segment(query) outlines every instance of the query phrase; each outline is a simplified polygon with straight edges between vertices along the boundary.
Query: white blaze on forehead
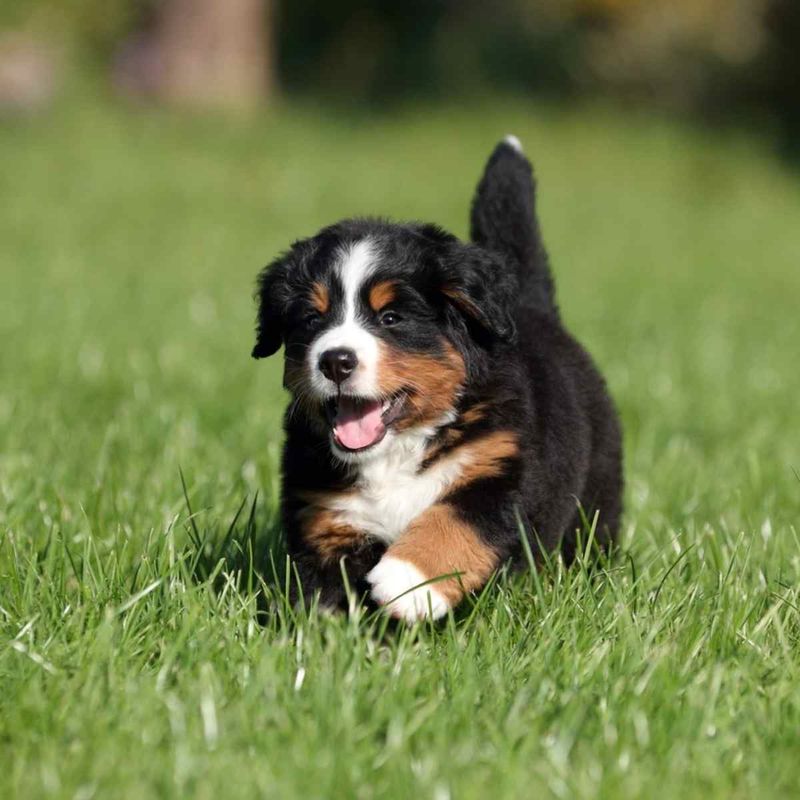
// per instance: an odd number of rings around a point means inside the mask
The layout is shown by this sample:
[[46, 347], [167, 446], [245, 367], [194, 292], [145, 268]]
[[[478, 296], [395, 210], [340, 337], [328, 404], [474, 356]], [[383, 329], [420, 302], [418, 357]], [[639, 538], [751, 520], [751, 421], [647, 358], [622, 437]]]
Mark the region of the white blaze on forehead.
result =
[[379, 351], [377, 339], [362, 326], [358, 314], [358, 300], [363, 287], [375, 268], [374, 251], [369, 240], [362, 240], [342, 251], [336, 270], [343, 288], [344, 298], [344, 320], [326, 332], [315, 341], [310, 349], [308, 366], [312, 387], [324, 398], [336, 393], [336, 385], [322, 374], [318, 367], [320, 355], [327, 350], [337, 348], [348, 348], [355, 352], [358, 362], [356, 370], [342, 387], [347, 394], [373, 396], [378, 394], [377, 366]]
[[368, 240], [364, 240], [357, 243], [347, 250], [339, 264], [337, 270], [344, 289], [345, 303], [346, 308], [345, 321], [354, 321], [357, 313], [357, 302], [361, 290], [375, 268], [373, 250]]

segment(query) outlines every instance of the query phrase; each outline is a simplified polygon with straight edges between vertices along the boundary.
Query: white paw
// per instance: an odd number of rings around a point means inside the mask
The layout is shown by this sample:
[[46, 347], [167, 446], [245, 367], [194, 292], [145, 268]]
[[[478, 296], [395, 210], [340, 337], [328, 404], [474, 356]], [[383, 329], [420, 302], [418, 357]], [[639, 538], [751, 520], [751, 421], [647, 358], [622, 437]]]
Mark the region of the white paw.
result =
[[520, 141], [516, 136], [510, 134], [504, 137], [503, 141], [514, 149], [519, 153], [523, 153], [522, 145]]
[[409, 622], [427, 618], [437, 619], [445, 615], [451, 606], [434, 584], [419, 586], [429, 580], [410, 562], [390, 556], [384, 556], [374, 568], [367, 574], [366, 579], [372, 585], [371, 594], [372, 598], [393, 616]]

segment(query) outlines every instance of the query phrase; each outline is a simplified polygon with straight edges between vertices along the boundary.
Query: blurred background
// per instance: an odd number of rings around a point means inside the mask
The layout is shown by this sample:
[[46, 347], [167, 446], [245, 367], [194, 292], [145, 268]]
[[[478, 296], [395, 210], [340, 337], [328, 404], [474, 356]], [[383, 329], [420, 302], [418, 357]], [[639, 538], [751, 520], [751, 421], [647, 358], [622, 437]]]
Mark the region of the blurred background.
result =
[[34, 113], [54, 102], [76, 72], [89, 72], [131, 100], [197, 107], [269, 108], [284, 98], [304, 97], [331, 104], [380, 109], [425, 99], [470, 98], [494, 92], [571, 102], [582, 97], [611, 98], [629, 105], [667, 110], [708, 122], [745, 122], [766, 131], [781, 152], [796, 153], [800, 139], [800, 4], [794, 0], [495, 0], [408, 0], [402, 3], [345, 0], [3, 0], [0, 19], [0, 114]]
[[[412, 783], [420, 797], [518, 794], [523, 773], [537, 796], [771, 796], [797, 784], [797, 597], [800, 449], [798, 445], [800, 249], [800, 0], [0, 0], [0, 765], [0, 798], [199, 796], [365, 796]], [[432, 221], [464, 237], [470, 198], [490, 151], [509, 132], [518, 135], [538, 174], [538, 210], [565, 321], [598, 362], [621, 414], [625, 438], [626, 497], [621, 545], [632, 554], [630, 595], [591, 584], [592, 610], [554, 585], [557, 615], [526, 592], [520, 597], [539, 618], [529, 636], [468, 639], [496, 659], [438, 657], [466, 641], [461, 633], [401, 644], [390, 658], [326, 627], [259, 637], [247, 593], [187, 590], [180, 575], [193, 557], [194, 526], [221, 578], [244, 552], [269, 553], [240, 535], [251, 507], [258, 532], [277, 531], [283, 393], [281, 358], [252, 361], [255, 274], [291, 243], [342, 217], [363, 214]], [[412, 674], [419, 654], [419, 685], [395, 680], [401, 661]], [[487, 608], [486, 634], [501, 617]]]

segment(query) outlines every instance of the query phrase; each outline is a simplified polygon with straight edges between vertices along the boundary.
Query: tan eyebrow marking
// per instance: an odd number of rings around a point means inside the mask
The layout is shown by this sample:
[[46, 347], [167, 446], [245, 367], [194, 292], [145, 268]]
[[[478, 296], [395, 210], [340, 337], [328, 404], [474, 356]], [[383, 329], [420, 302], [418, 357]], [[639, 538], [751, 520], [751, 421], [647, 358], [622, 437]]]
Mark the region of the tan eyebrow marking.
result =
[[369, 303], [372, 309], [377, 312], [382, 308], [393, 301], [396, 297], [396, 287], [394, 281], [382, 281], [377, 283], [370, 289], [369, 296]]
[[312, 286], [310, 296], [311, 303], [317, 311], [321, 314], [327, 313], [330, 307], [330, 298], [328, 288], [323, 284], [319, 282], [315, 282]]

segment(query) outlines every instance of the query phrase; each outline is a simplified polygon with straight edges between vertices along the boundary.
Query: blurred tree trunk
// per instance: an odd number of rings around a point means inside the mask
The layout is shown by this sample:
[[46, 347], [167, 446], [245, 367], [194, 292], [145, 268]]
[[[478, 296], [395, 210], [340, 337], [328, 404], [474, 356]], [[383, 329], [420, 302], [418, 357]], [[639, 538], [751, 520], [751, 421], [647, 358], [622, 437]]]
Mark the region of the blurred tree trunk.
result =
[[768, 46], [766, 50], [765, 66], [760, 87], [763, 99], [776, 116], [780, 125], [780, 147], [783, 154], [800, 164], [800, 4], [795, 0], [771, 0], [767, 9]]
[[272, 27], [272, 0], [163, 0], [156, 23], [155, 40], [160, 68], [155, 92], [162, 99], [176, 104], [205, 107], [255, 107], [263, 104], [270, 96], [273, 88]]

